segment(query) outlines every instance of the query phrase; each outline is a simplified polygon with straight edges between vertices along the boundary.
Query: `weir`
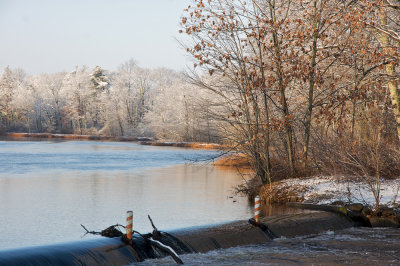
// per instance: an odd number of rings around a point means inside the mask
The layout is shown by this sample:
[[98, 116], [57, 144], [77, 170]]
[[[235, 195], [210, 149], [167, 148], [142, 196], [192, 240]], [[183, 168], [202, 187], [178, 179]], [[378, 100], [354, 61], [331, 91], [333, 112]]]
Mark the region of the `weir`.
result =
[[[164, 257], [169, 255], [164, 251], [153, 247], [140, 236], [134, 234], [132, 239], [133, 247], [124, 243], [120, 237], [114, 238], [103, 238], [84, 241], [64, 243], [44, 246], [20, 248], [0, 251], [0, 265], [124, 265], [147, 259]], [[165, 245], [170, 247], [178, 254], [198, 252], [202, 253], [217, 249], [254, 244], [261, 244], [272, 240], [271, 235], [260, 227], [254, 226], [243, 220], [214, 226], [187, 228], [161, 233], [160, 242]], [[347, 217], [337, 213], [321, 212], [311, 212], [313, 213], [265, 217], [260, 219], [262, 224], [266, 226], [278, 237], [284, 236], [289, 237], [320, 233], [329, 230], [336, 230], [351, 227], [355, 224]]]

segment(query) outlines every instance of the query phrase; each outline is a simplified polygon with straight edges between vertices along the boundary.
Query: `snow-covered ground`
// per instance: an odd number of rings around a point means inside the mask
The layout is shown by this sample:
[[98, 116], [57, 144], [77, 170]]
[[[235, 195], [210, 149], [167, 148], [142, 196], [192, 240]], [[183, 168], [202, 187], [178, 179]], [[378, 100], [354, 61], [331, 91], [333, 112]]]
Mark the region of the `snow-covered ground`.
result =
[[[320, 204], [328, 204], [337, 201], [342, 201], [346, 203], [362, 203], [365, 205], [375, 206], [375, 199], [371, 187], [364, 181], [355, 181], [350, 178], [327, 176], [318, 176], [305, 179], [290, 179], [282, 181], [275, 185], [274, 189], [278, 190], [285, 189], [294, 190], [298, 196], [304, 198], [304, 202]], [[397, 206], [400, 202], [400, 178], [393, 180], [380, 180], [380, 204], [391, 206]], [[376, 188], [376, 184], [372, 185]]]

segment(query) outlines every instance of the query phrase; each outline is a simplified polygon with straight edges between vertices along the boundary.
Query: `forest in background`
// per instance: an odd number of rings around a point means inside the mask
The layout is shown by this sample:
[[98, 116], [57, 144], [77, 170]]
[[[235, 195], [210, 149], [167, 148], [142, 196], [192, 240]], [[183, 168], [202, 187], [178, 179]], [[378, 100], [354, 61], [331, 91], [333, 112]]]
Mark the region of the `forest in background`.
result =
[[67, 133], [97, 135], [126, 136], [142, 136], [181, 141], [197, 141], [216, 142], [220, 141], [216, 125], [208, 111], [210, 107], [207, 100], [209, 93], [197, 90], [194, 86], [186, 82], [183, 74], [169, 69], [163, 68], [151, 70], [138, 67], [134, 60], [129, 60], [124, 63], [114, 72], [107, 71], [98, 66], [92, 69], [86, 67], [78, 68], [68, 73], [63, 73], [28, 75], [21, 69], [11, 69], [7, 66], [3, 71], [0, 78], [0, 129], [3, 133], [7, 132], [52, 133]]
[[[181, 33], [190, 40], [183, 43], [187, 51], [193, 58], [196, 71], [190, 74], [193, 84], [214, 93], [214, 100], [225, 103], [214, 110], [218, 121], [225, 121], [223, 134], [238, 150], [250, 158], [258, 180], [265, 185], [281, 178], [307, 176], [324, 172], [329, 175], [342, 174], [364, 179], [373, 186], [379, 199], [379, 178], [400, 177], [400, 155], [399, 150], [400, 124], [399, 68], [400, 24], [400, 1], [394, 0], [307, 0], [194, 0], [192, 5], [188, 6], [181, 20]], [[207, 77], [197, 73], [209, 73]]]
[[148, 136], [181, 141], [201, 141], [227, 143], [235, 150], [250, 159], [257, 180], [265, 185], [281, 178], [308, 176], [316, 173], [343, 174], [364, 178], [379, 191], [379, 178], [400, 177], [400, 96], [399, 91], [400, 1], [394, 0], [307, 0], [207, 0], [193, 0], [181, 17], [181, 33], [184, 37], [181, 44], [194, 61], [193, 71], [185, 74], [166, 69], [149, 70], [138, 67], [132, 60], [122, 64], [118, 70], [109, 72], [98, 67], [93, 69], [77, 68], [69, 73], [47, 74], [28, 76], [21, 70], [4, 69], [0, 79], [1, 131], [51, 132], [60, 133]]

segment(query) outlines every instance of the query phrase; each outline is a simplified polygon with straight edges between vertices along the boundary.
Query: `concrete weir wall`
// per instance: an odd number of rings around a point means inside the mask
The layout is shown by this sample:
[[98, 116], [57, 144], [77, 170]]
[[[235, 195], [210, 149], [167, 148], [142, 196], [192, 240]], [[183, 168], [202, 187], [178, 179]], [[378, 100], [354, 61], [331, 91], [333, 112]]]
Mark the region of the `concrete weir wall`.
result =
[[[153, 248], [144, 241], [142, 237], [135, 235], [133, 241], [134, 248], [123, 243], [121, 238], [106, 238], [36, 247], [31, 247], [0, 251], [0, 265], [123, 265], [142, 260], [167, 256], [168, 254], [160, 250]], [[261, 244], [272, 240], [270, 236], [258, 227], [252, 226], [246, 221], [238, 221], [211, 227], [189, 228], [172, 231], [162, 234], [160, 242], [173, 248], [177, 254], [196, 252], [205, 252], [216, 249], [253, 244]], [[261, 222], [267, 225], [277, 237], [292, 237], [298, 235], [305, 235], [318, 233], [329, 230], [336, 230], [354, 226], [352, 221], [343, 215], [326, 212], [314, 212], [305, 214], [287, 215], [263, 218]]]

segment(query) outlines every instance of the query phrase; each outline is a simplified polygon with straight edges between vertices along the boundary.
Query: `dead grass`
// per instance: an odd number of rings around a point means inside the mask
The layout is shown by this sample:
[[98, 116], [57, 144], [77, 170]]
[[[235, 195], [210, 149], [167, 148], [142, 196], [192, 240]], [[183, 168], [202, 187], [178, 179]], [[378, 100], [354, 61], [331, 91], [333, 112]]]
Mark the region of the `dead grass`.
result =
[[159, 141], [143, 141], [139, 143], [143, 145], [158, 146], [181, 147], [194, 149], [211, 150], [221, 150], [229, 148], [227, 146], [213, 143], [190, 142], [179, 142]]
[[218, 166], [230, 167], [239, 168], [250, 168], [251, 166], [251, 162], [249, 157], [245, 155], [241, 154], [233, 154], [231, 155], [225, 156], [214, 162], [213, 165]]
[[7, 137], [14, 138], [23, 138], [28, 137], [29, 134], [27, 133], [10, 133], [6, 134]]
[[263, 185], [259, 182], [258, 178], [252, 178], [252, 179], [241, 185], [236, 188], [236, 193], [242, 194], [247, 196], [250, 201], [254, 200], [255, 196], [260, 196], [261, 200], [264, 204], [284, 204], [288, 202], [301, 202], [305, 199], [303, 196], [308, 187], [302, 186], [295, 186], [287, 185], [279, 181], [273, 182], [271, 186], [269, 184]]

